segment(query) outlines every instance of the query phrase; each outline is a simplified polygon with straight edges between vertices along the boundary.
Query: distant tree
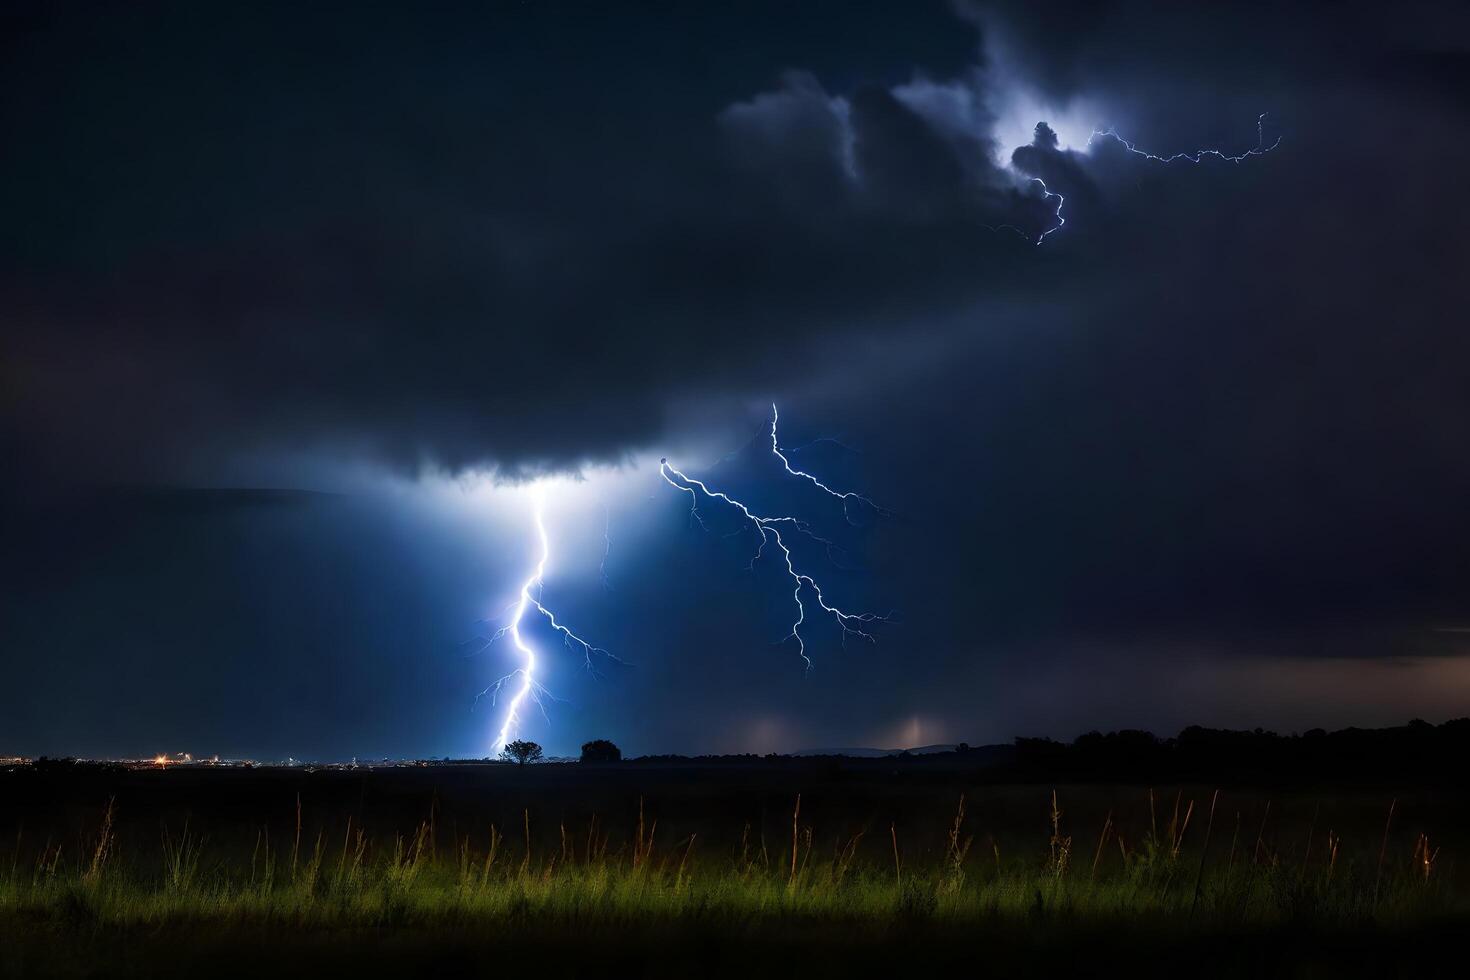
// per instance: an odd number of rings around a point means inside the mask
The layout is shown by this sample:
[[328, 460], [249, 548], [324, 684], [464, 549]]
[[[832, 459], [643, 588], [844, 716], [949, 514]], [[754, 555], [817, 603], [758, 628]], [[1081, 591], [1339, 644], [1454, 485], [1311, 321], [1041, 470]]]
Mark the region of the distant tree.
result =
[[543, 756], [543, 749], [539, 744], [528, 740], [514, 740], [505, 745], [500, 754], [501, 761], [513, 761], [520, 765], [524, 765], [541, 760]]
[[593, 763], [607, 763], [620, 761], [622, 757], [620, 749], [611, 741], [604, 739], [597, 739], [583, 744], [581, 751], [581, 761]]

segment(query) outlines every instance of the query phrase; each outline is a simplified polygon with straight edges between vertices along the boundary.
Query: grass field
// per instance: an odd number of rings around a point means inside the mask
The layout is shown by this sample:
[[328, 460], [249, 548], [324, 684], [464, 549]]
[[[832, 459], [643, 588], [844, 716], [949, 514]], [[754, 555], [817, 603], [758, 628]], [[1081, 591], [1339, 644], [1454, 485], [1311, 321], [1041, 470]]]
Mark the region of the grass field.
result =
[[[784, 775], [773, 782], [813, 782], [815, 793], [751, 797], [758, 777], [600, 776], [566, 772], [453, 774], [451, 786], [432, 776], [374, 776], [376, 787], [344, 775], [328, 786], [296, 774], [243, 787], [189, 782], [186, 773], [130, 774], [118, 785], [50, 786], [50, 796], [15, 804], [14, 842], [0, 871], [0, 972], [7, 976], [73, 975], [430, 974], [507, 970], [557, 975], [907, 974], [915, 970], [1222, 975], [1426, 975], [1458, 948], [1470, 903], [1434, 821], [1436, 812], [1463, 834], [1462, 804], [1444, 799], [1134, 787], [955, 787], [952, 779], [891, 783]], [[272, 798], [266, 813], [245, 813], [226, 792]], [[77, 801], [108, 789], [115, 791], [94, 808]], [[654, 795], [634, 792], [637, 781], [656, 783]]]

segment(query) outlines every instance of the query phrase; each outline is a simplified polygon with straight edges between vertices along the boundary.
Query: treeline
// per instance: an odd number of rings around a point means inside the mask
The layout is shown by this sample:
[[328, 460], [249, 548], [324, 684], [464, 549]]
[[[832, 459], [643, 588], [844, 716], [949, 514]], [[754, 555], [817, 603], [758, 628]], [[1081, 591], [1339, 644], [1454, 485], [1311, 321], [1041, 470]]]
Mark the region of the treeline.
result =
[[1436, 726], [1418, 719], [1398, 727], [1375, 729], [1349, 728], [1331, 732], [1321, 729], [1284, 735], [1262, 730], [1238, 731], [1191, 726], [1172, 738], [1159, 738], [1146, 731], [1088, 732], [1068, 744], [1044, 738], [1017, 738], [1014, 759], [1005, 768], [1013, 777], [1113, 781], [1186, 781], [1383, 783], [1409, 782], [1433, 785], [1461, 785], [1470, 755], [1470, 718], [1460, 718]]
[[1147, 783], [1197, 781], [1249, 784], [1407, 784], [1450, 787], [1466, 786], [1465, 772], [1470, 763], [1470, 717], [1434, 725], [1418, 719], [1401, 726], [1377, 729], [1349, 728], [1331, 732], [1321, 729], [1283, 735], [1261, 729], [1242, 731], [1190, 726], [1173, 737], [1160, 737], [1144, 730], [1090, 731], [1068, 742], [1044, 738], [1017, 737], [1011, 745], [957, 746], [952, 750], [867, 757], [808, 755], [646, 756], [629, 760], [638, 765], [834, 767], [843, 771], [900, 770], [966, 770], [988, 782], [1079, 781]]
[[[604, 739], [584, 745], [582, 762], [646, 767], [817, 770], [835, 773], [947, 771], [966, 773], [987, 782], [1077, 781], [1152, 783], [1190, 781], [1250, 784], [1410, 784], [1451, 787], [1466, 786], [1464, 773], [1470, 761], [1470, 717], [1434, 725], [1418, 719], [1402, 726], [1378, 729], [1313, 730], [1285, 735], [1263, 730], [1239, 731], [1192, 726], [1167, 739], [1142, 730], [1085, 733], [1069, 742], [1019, 736], [1009, 745], [956, 746], [947, 751], [935, 747], [922, 752], [879, 755], [812, 754], [649, 755], [623, 759], [617, 747]], [[39, 772], [125, 772], [118, 764], [42, 757], [27, 767]], [[416, 767], [485, 765], [489, 760], [443, 760], [417, 761]]]

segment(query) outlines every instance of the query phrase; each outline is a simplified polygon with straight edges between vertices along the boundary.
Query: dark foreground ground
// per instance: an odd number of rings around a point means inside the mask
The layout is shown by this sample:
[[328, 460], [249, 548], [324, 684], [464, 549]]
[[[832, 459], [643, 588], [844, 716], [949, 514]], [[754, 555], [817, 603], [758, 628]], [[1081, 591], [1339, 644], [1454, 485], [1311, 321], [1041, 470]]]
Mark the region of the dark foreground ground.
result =
[[1470, 894], [1462, 859], [1470, 832], [1470, 797], [1449, 780], [1396, 787], [1391, 775], [1371, 784], [1291, 785], [1006, 782], [991, 769], [900, 760], [849, 765], [820, 761], [729, 764], [465, 766], [362, 770], [128, 770], [70, 766], [0, 770], [0, 976], [744, 976], [912, 976], [924, 973], [1074, 976], [1461, 976]]
[[1300, 927], [1254, 932], [1200, 930], [1093, 922], [981, 922], [952, 927], [899, 927], [874, 929], [868, 923], [788, 920], [759, 928], [731, 929], [722, 925], [686, 925], [673, 932], [637, 926], [589, 930], [575, 922], [530, 923], [519, 936], [484, 936], [472, 927], [413, 927], [284, 932], [278, 927], [197, 927], [187, 923], [161, 930], [82, 930], [27, 922], [6, 924], [26, 931], [5, 954], [5, 976], [186, 977], [396, 977], [515, 976], [559, 977], [914, 976], [1373, 977], [1464, 977], [1464, 922], [1445, 922], [1401, 930], [1318, 930]]

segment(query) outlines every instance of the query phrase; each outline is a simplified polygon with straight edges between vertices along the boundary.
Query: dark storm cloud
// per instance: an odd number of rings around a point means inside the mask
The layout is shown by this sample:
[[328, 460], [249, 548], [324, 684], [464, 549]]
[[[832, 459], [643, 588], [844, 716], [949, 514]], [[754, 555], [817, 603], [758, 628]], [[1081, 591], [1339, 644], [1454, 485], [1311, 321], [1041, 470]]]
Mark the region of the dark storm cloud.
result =
[[[1086, 252], [1039, 257], [1022, 246], [1055, 223], [1055, 205], [1017, 171], [1058, 181], [1085, 211], [1080, 158], [1052, 152], [1010, 170], [990, 131], [993, 109], [1020, 80], [986, 66], [979, 31], [943, 8], [901, 16], [840, 8], [811, 14], [807, 28], [777, 7], [730, 20], [685, 9], [654, 17], [570, 7], [358, 11], [350, 18], [266, 6], [212, 18], [175, 6], [129, 9], [42, 7], [15, 18], [6, 100], [7, 130], [26, 134], [5, 167], [6, 208], [16, 219], [4, 277], [10, 442], [34, 462], [114, 478], [204, 475], [233, 453], [323, 449], [411, 468], [421, 463], [541, 468], [614, 457], [657, 440], [670, 399], [695, 392], [765, 390], [807, 375], [804, 353], [837, 337], [912, 330], [979, 303], [1052, 293], [1059, 272]], [[826, 63], [837, 87], [810, 73], [780, 71]], [[1149, 197], [1117, 207], [1147, 220]], [[750, 41], [779, 26], [789, 41]]]
[[[930, 83], [929, 92], [1034, 84], [1064, 118], [1075, 101], [1143, 146], [1165, 154], [1215, 146], [1235, 154], [1257, 146], [1256, 115], [1268, 111], [1263, 142], [1283, 141], [1272, 154], [1233, 164], [1215, 159], [1169, 165], [1142, 159], [1112, 140], [1062, 145], [1051, 126], [1039, 127], [1012, 160], [1065, 196], [1067, 225], [1034, 256], [1036, 278], [998, 285], [983, 261], [972, 272], [977, 296], [1024, 298], [1024, 304], [976, 309], [933, 346], [933, 360], [910, 374], [886, 369], [854, 377], [847, 402], [828, 411], [883, 462], [874, 492], [881, 500], [909, 500], [930, 519], [887, 540], [878, 581], [900, 582], [905, 649], [932, 651], [900, 678], [920, 704], [941, 681], [974, 673], [974, 691], [1025, 670], [1026, 653], [1004, 666], [1006, 649], [1065, 649], [1085, 636], [1117, 638], [1115, 670], [1136, 677], [1122, 649], [1149, 659], [1202, 642], [1220, 656], [1345, 656], [1464, 651], [1430, 632], [1433, 624], [1465, 618], [1470, 585], [1465, 549], [1470, 468], [1462, 449], [1470, 438], [1470, 340], [1457, 322], [1459, 270], [1470, 257], [1458, 173], [1470, 165], [1470, 136], [1446, 91], [1470, 37], [1461, 12], [1424, 4], [1385, 24], [1375, 8], [1301, 6], [1267, 11], [1091, 5], [1075, 18], [1054, 7], [988, 8], [975, 15], [994, 32], [985, 71]], [[942, 192], [948, 173], [933, 167], [927, 180]], [[1074, 662], [1081, 677], [1098, 665]]]
[[[458, 8], [342, 16], [265, 7], [210, 18], [181, 7], [39, 9], [19, 22], [7, 68], [6, 130], [25, 134], [5, 166], [6, 205], [15, 225], [4, 281], [12, 438], [45, 461], [129, 476], [245, 450], [327, 445], [395, 463], [563, 465], [649, 443], [670, 394], [786, 375], [759, 344], [777, 339], [794, 353], [836, 326], [850, 327], [878, 291], [893, 293], [939, 248], [982, 254], [996, 244], [936, 212], [955, 199], [956, 187], [929, 188], [922, 228], [898, 227], [920, 174], [904, 167], [946, 167], [943, 153], [902, 145], [925, 128], [879, 90], [856, 98], [857, 155], [872, 169], [885, 209], [860, 213], [826, 175], [783, 174], [788, 151], [822, 138], [789, 124], [775, 168], [741, 166], [756, 149], [732, 145], [716, 120], [723, 109], [772, 79], [801, 46], [770, 54], [762, 78], [719, 68], [725, 38], [695, 10], [650, 18], [577, 8]], [[937, 8], [919, 22], [940, 28], [938, 41], [893, 52], [888, 70], [935, 49], [973, 48], [974, 36]], [[788, 212], [783, 179], [817, 192], [797, 216]], [[757, 33], [775, 11], [752, 11], [748, 22], [723, 25]], [[846, 16], [874, 32], [886, 17]], [[701, 75], [688, 70], [705, 53], [715, 66]], [[901, 301], [899, 315], [923, 312], [923, 301]]]

